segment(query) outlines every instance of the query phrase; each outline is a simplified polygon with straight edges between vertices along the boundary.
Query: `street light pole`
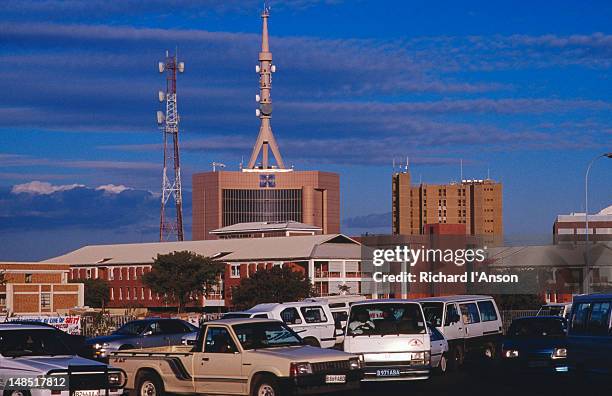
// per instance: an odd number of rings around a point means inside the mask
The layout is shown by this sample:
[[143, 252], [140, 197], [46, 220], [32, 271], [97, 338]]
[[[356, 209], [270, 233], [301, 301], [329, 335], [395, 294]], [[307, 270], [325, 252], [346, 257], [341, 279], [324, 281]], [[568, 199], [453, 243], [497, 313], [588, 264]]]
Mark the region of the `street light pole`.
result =
[[589, 214], [588, 207], [588, 179], [590, 171], [592, 167], [596, 160], [600, 158], [608, 158], [612, 159], [612, 152], [609, 152], [598, 155], [591, 160], [587, 168], [585, 176], [585, 276], [583, 290], [586, 295], [590, 292], [590, 273], [591, 275], [589, 264], [589, 222], [588, 218]]

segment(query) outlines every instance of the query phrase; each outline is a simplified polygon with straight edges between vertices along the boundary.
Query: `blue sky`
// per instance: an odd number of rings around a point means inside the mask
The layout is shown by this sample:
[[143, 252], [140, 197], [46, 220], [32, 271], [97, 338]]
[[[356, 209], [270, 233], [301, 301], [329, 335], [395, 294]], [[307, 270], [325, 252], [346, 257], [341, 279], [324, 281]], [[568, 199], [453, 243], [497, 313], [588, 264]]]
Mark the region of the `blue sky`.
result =
[[[594, 154], [612, 150], [612, 37], [609, 25], [612, 15], [611, 2], [360, 1], [272, 0], [271, 45], [277, 67], [272, 92], [275, 109], [272, 125], [286, 162], [300, 169], [330, 170], [341, 173], [343, 232], [350, 233], [389, 231], [391, 160], [410, 157], [413, 180], [434, 183], [459, 179], [459, 161], [463, 158], [465, 178], [491, 177], [504, 183], [504, 218], [506, 235], [533, 235], [535, 239], [549, 238], [555, 215], [584, 209], [584, 170]], [[212, 160], [236, 169], [242, 157], [248, 157], [258, 130], [254, 98], [257, 88], [256, 64], [261, 24], [261, 1], [56, 1], [7, 1], [0, 16], [0, 79], [3, 83], [0, 108], [0, 259], [42, 259], [91, 243], [154, 241], [157, 235], [162, 137], [154, 122], [154, 114], [160, 107], [155, 97], [164, 80], [154, 69], [166, 50], [176, 48], [187, 66], [179, 81], [179, 106], [188, 236], [190, 223], [191, 173], [210, 169]], [[600, 160], [592, 170], [590, 207], [594, 212], [612, 203], [612, 161]]]

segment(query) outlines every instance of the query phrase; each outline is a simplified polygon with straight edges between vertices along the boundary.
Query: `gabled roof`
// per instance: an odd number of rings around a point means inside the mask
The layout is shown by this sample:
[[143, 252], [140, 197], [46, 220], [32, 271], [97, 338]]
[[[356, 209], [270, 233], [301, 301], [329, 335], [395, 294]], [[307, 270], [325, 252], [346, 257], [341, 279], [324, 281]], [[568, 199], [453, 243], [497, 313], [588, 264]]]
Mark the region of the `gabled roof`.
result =
[[[190, 251], [208, 257], [222, 259], [226, 261], [247, 261], [301, 259], [317, 258], [316, 248], [328, 244], [333, 244], [332, 250], [336, 249], [352, 256], [348, 258], [338, 254], [338, 258], [359, 259], [360, 255], [359, 243], [348, 237], [341, 234], [328, 234], [285, 237], [253, 238], [229, 239], [174, 242], [140, 243], [130, 244], [98, 245], [86, 246], [69, 253], [43, 261], [47, 263], [58, 263], [78, 265], [151, 264], [156, 254], [165, 254], [177, 251]], [[347, 245], [356, 247], [350, 251], [345, 250]]]

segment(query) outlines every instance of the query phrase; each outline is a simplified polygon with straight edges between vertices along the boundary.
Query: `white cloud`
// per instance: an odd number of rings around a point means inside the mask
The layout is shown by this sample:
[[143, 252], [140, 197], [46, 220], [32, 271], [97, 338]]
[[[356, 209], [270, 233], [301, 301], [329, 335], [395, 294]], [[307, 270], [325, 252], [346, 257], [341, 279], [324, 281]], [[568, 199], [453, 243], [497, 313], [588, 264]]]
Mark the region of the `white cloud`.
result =
[[59, 191], [66, 191], [71, 190], [77, 188], [81, 188], [86, 187], [81, 184], [59, 185], [52, 185], [51, 183], [38, 181], [32, 181], [28, 183], [14, 185], [11, 191], [13, 194], [26, 193], [32, 194], [47, 195], [52, 194]]
[[107, 193], [118, 194], [124, 191], [128, 190], [132, 190], [132, 188], [127, 187], [124, 185], [105, 184], [107, 185], [101, 185], [96, 188], [97, 191], [103, 191]]

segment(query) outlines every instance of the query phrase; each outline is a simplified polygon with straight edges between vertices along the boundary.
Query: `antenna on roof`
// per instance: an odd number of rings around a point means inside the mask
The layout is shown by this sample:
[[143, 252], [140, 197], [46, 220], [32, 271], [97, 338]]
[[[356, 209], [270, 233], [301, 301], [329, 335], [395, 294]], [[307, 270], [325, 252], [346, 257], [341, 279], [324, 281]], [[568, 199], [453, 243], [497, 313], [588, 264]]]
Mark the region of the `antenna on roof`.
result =
[[490, 180], [490, 166], [488, 166], [487, 171], [487, 179]]
[[460, 182], [463, 182], [463, 161], [461, 157], [460, 162]]

